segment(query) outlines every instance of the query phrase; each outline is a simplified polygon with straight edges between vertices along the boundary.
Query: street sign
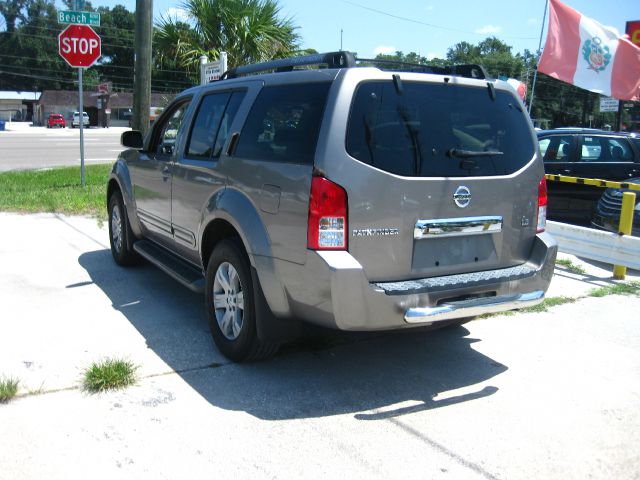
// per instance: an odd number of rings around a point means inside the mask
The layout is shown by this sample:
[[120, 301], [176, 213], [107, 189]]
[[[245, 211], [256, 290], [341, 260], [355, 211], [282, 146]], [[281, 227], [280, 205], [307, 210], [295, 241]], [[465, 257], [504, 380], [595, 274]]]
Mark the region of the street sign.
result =
[[609, 97], [600, 96], [600, 112], [618, 112], [619, 106], [619, 100]]
[[96, 12], [68, 11], [58, 11], [58, 23], [63, 24], [78, 24], [94, 26], [100, 26], [100, 19], [101, 21], [100, 13]]
[[59, 53], [67, 62], [71, 67], [87, 68], [94, 64], [101, 55], [101, 39], [91, 27], [87, 25], [70, 25], [59, 34]]
[[218, 61], [206, 63], [201, 63], [201, 84], [206, 84], [219, 79], [222, 75], [227, 69], [227, 52], [220, 52], [220, 58]]
[[102, 94], [106, 94], [110, 93], [111, 89], [111, 82], [105, 82], [107, 83], [102, 83], [97, 86], [97, 93]]

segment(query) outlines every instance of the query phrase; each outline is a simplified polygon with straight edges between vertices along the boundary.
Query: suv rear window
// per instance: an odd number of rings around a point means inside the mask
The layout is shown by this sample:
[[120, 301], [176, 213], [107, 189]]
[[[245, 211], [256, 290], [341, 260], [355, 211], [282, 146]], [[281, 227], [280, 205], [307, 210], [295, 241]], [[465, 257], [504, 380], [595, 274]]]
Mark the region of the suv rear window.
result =
[[392, 81], [377, 81], [360, 84], [356, 92], [350, 114], [346, 143], [347, 152], [357, 160], [397, 175], [429, 177], [436, 176], [458, 177], [512, 174], [529, 162], [534, 154], [535, 148], [526, 114], [515, 97], [505, 91], [495, 90], [494, 100], [488, 88], [414, 82], [402, 82], [402, 93], [398, 93]]
[[317, 140], [330, 83], [312, 83], [266, 87], [261, 91], [252, 108], [241, 134], [235, 154], [239, 157], [258, 160], [310, 164], [313, 163]]

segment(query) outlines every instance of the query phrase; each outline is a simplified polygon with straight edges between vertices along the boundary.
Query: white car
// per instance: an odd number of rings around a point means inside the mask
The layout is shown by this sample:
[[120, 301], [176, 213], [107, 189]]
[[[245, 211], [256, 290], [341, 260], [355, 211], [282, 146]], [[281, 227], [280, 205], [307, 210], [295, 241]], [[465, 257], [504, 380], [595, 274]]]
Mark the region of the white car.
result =
[[[71, 123], [72, 128], [75, 128], [80, 126], [80, 122], [79, 118], [80, 116], [79, 112], [74, 112], [73, 114], [72, 125]], [[90, 123], [89, 117], [86, 111], [82, 113], [83, 119], [83, 123], [84, 127], [89, 127]]]

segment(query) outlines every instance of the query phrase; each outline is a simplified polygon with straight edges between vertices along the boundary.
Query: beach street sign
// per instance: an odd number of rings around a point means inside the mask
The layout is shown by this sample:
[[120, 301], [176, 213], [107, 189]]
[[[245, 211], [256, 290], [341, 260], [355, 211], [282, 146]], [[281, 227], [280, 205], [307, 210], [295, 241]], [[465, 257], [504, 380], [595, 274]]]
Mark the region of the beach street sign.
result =
[[96, 12], [70, 11], [58, 11], [58, 23], [63, 24], [77, 24], [95, 26], [100, 26], [100, 13]]

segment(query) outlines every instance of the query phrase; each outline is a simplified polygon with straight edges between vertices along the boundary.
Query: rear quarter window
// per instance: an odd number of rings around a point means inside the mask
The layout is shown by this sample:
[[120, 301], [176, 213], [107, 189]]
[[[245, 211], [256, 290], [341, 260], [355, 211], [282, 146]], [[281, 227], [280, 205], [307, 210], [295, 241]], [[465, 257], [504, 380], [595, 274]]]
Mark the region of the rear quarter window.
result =
[[495, 90], [495, 99], [490, 96], [488, 88], [414, 82], [403, 82], [403, 91], [399, 94], [391, 81], [375, 81], [361, 84], [356, 91], [350, 113], [346, 143], [347, 152], [356, 159], [380, 169], [399, 175], [428, 177], [435, 176], [459, 177], [512, 174], [530, 161], [536, 149], [527, 117], [518, 100], [507, 91]]
[[330, 83], [329, 82], [271, 86], [263, 88], [253, 105], [241, 133], [235, 154], [239, 157], [267, 161], [312, 164], [321, 123]]

